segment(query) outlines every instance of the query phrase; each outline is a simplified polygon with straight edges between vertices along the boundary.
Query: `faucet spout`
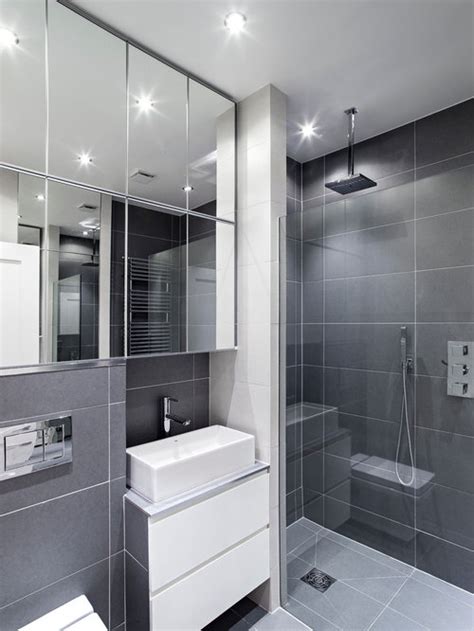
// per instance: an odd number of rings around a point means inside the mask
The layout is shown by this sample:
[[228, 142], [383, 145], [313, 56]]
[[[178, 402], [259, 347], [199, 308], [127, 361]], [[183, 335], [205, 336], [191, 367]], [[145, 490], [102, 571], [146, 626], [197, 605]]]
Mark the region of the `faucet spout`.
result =
[[167, 435], [170, 431], [171, 427], [171, 422], [177, 423], [185, 427], [189, 426], [191, 424], [191, 420], [171, 413], [171, 402], [178, 402], [177, 399], [170, 397], [164, 397], [162, 400], [162, 405], [164, 430]]

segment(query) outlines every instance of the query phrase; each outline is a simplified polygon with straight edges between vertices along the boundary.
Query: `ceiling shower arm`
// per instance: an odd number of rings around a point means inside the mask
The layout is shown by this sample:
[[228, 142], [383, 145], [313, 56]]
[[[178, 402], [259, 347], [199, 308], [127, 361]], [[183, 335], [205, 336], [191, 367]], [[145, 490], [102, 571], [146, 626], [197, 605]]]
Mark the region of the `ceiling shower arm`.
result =
[[357, 108], [353, 107], [346, 110], [345, 109], [345, 113], [348, 117], [348, 175], [353, 177], [354, 173], [354, 153], [355, 131], [355, 116], [358, 112]]

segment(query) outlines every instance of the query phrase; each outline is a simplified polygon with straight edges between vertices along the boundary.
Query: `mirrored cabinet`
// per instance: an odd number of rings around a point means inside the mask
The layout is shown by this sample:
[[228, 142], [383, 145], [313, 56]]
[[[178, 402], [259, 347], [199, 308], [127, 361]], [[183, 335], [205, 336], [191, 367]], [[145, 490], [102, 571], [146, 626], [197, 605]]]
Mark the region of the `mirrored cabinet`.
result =
[[0, 0], [1, 23], [15, 33], [15, 43], [0, 52], [0, 367], [147, 354], [208, 351], [235, 347], [235, 102], [169, 65], [152, 53], [89, 20], [55, 0], [43, 4]]

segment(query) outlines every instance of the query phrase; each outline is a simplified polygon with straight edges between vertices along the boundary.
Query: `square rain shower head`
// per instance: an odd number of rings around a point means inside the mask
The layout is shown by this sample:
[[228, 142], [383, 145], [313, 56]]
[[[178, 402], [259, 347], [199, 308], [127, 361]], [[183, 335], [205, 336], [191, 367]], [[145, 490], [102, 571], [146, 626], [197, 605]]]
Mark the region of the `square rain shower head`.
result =
[[325, 187], [343, 195], [354, 192], [377, 186], [376, 182], [360, 173], [347, 176], [343, 178], [325, 184]]

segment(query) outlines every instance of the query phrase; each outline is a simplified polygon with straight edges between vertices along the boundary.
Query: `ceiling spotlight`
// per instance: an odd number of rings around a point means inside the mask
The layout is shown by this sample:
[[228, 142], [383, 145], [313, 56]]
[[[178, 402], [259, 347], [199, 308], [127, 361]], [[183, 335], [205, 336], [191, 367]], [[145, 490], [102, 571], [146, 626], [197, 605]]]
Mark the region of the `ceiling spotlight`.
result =
[[244, 29], [247, 19], [245, 15], [241, 13], [237, 12], [231, 12], [225, 17], [224, 24], [227, 29], [233, 34], [238, 34]]
[[13, 46], [19, 44], [19, 39], [17, 35], [13, 32], [6, 28], [0, 26], [0, 48], [9, 48]]
[[185, 192], [190, 192], [194, 190], [194, 188], [190, 185], [186, 185], [182, 187], [182, 190]]
[[149, 98], [151, 97], [144, 96], [146, 97], [141, 97], [137, 99], [136, 100], [136, 104], [140, 110], [140, 111], [145, 112], [149, 112], [154, 106], [154, 102]]
[[91, 162], [92, 164], [92, 158], [88, 155], [90, 154], [83, 153], [78, 156], [78, 159], [81, 165], [84, 166], [89, 165]]
[[300, 127], [303, 137], [307, 138], [311, 137], [315, 135], [316, 129], [312, 123], [307, 123], [309, 124], [301, 125]]
[[38, 194], [34, 197], [39, 201], [43, 201], [45, 200], [45, 196], [42, 194]]
[[81, 233], [85, 236], [87, 236], [89, 231], [85, 230]]

